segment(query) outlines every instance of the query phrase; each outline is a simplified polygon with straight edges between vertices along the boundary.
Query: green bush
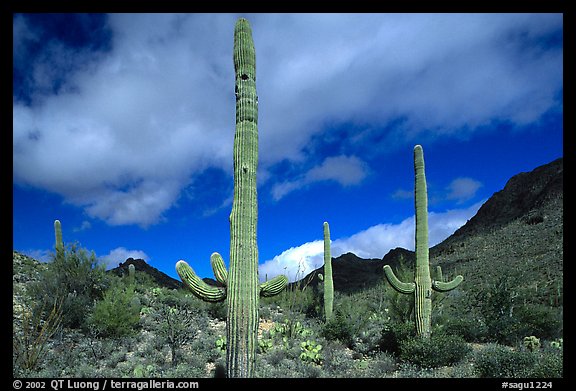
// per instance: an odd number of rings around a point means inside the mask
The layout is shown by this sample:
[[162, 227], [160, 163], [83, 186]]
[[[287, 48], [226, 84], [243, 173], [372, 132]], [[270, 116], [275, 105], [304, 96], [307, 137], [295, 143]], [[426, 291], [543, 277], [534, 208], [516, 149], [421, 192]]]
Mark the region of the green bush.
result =
[[441, 333], [432, 333], [431, 338], [412, 337], [401, 342], [400, 345], [400, 359], [407, 362], [426, 368], [434, 368], [444, 366], [449, 366], [457, 363], [463, 359], [471, 350], [462, 337], [458, 336], [451, 336]]
[[380, 341], [380, 349], [385, 352], [387, 352], [396, 356], [399, 356], [401, 351], [400, 347], [403, 342], [415, 336], [415, 327], [413, 323], [390, 322], [382, 331], [382, 337]]
[[62, 325], [71, 328], [84, 328], [86, 320], [92, 309], [94, 300], [100, 300], [109, 284], [109, 280], [105, 273], [104, 266], [98, 265], [94, 252], [90, 253], [76, 245], [70, 245], [62, 257], [54, 255], [51, 262], [47, 263], [47, 268], [40, 273], [38, 282], [30, 285], [29, 293], [32, 299], [39, 302], [49, 302], [62, 301]]
[[543, 339], [554, 339], [562, 336], [563, 324], [562, 312], [561, 309], [538, 304], [534, 305], [528, 305], [519, 307], [515, 312], [515, 316], [518, 320], [519, 324], [517, 337], [522, 337], [528, 335], [535, 335]]
[[487, 327], [481, 319], [475, 318], [465, 314], [461, 316], [452, 316], [446, 319], [443, 324], [446, 334], [453, 335], [458, 335], [464, 338], [465, 341], [470, 342], [482, 342], [486, 340], [487, 334]]
[[348, 318], [340, 311], [336, 310], [333, 317], [327, 321], [324, 325], [322, 329], [322, 336], [328, 340], [337, 340], [348, 346], [352, 345], [353, 339], [353, 331], [351, 323]]
[[103, 299], [95, 304], [93, 313], [90, 318], [91, 325], [104, 337], [109, 337], [116, 338], [135, 334], [140, 320], [140, 306], [135, 298], [134, 286], [117, 283], [106, 292]]
[[380, 350], [380, 346], [382, 342], [382, 332], [390, 322], [390, 318], [387, 313], [387, 311], [383, 311], [378, 313], [374, 313], [369, 317], [364, 326], [357, 334], [353, 342], [353, 349], [357, 352], [363, 355], [369, 355]]
[[531, 352], [525, 351], [515, 351], [508, 347], [495, 344], [489, 344], [483, 349], [476, 353], [475, 362], [476, 369], [479, 377], [486, 378], [509, 378], [526, 377], [529, 369], [535, 367], [537, 356]]
[[534, 366], [527, 369], [525, 376], [531, 378], [563, 378], [563, 351], [557, 349], [554, 351], [549, 351], [538, 354]]

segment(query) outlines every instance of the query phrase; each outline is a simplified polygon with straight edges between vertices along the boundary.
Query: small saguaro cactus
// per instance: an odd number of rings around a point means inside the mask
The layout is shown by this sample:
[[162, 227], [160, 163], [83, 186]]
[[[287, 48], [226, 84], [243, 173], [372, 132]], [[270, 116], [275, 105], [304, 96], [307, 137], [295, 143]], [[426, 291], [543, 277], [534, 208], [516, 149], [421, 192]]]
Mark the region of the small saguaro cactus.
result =
[[241, 17], [236, 24], [234, 34], [234, 56], [236, 107], [236, 126], [233, 149], [234, 161], [234, 193], [230, 224], [230, 264], [228, 273], [221, 255], [213, 253], [211, 257], [211, 263], [216, 279], [224, 286], [218, 287], [210, 286], [197, 276], [189, 265], [181, 259], [176, 265], [177, 272], [182, 280], [198, 298], [210, 302], [227, 300], [226, 351], [227, 377], [252, 377], [253, 373], [257, 342], [259, 296], [274, 296], [286, 287], [288, 280], [286, 276], [278, 276], [261, 284], [258, 283], [257, 213], [257, 189], [256, 175], [258, 160], [258, 99], [256, 94], [255, 73], [255, 52], [251, 28], [247, 20]]
[[329, 224], [325, 221], [323, 225], [324, 233], [324, 274], [323, 278], [324, 284], [324, 300], [325, 318], [327, 322], [332, 316], [333, 308], [334, 289], [332, 274], [331, 254], [330, 239], [330, 235]]
[[415, 322], [417, 335], [426, 338], [431, 336], [432, 289], [438, 292], [446, 292], [455, 288], [464, 280], [460, 274], [453, 280], [449, 282], [442, 282], [441, 269], [437, 269], [439, 280], [432, 280], [430, 275], [428, 237], [427, 187], [426, 183], [423, 150], [420, 145], [416, 145], [414, 149], [415, 193], [416, 225], [415, 243], [416, 261], [414, 282], [402, 282], [395, 275], [389, 265], [384, 266], [385, 276], [394, 289], [403, 294], [415, 294]]
[[55, 220], [54, 222], [55, 240], [55, 247], [57, 256], [62, 256], [64, 253], [64, 247], [63, 243], [62, 236], [61, 224], [59, 220]]

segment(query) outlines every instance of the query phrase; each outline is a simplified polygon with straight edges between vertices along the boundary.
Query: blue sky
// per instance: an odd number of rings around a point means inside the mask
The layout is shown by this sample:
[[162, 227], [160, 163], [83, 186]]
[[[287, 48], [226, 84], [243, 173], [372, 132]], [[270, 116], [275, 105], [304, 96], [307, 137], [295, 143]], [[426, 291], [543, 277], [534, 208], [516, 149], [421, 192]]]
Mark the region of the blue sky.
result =
[[512, 176], [563, 156], [563, 16], [557, 14], [263, 14], [35, 14], [13, 15], [13, 249], [46, 261], [54, 247], [53, 220], [62, 221], [64, 242], [79, 242], [112, 268], [130, 256], [140, 258], [175, 278], [175, 262], [184, 258], [202, 277], [211, 277], [209, 255], [217, 250], [229, 261], [229, 217], [233, 198], [232, 151], [235, 118], [234, 79], [232, 54], [234, 21], [242, 15], [251, 22], [256, 49], [260, 147], [258, 181], [259, 210], [258, 235], [261, 279], [285, 272], [292, 280], [322, 265], [322, 223], [330, 222], [333, 257], [349, 251], [366, 258], [382, 258], [392, 247], [414, 248], [413, 146], [420, 143], [424, 149], [429, 196], [430, 246], [439, 243], [474, 215], [480, 206]]

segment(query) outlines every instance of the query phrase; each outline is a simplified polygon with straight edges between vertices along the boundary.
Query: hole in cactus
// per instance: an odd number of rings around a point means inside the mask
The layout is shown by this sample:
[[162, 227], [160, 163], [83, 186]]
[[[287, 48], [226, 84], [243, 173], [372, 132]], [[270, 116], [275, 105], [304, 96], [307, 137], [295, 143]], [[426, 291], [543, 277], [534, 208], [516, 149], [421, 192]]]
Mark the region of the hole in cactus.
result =
[[248, 79], [248, 75], [246, 74], [242, 74], [241, 77], [242, 80], [246, 80]]

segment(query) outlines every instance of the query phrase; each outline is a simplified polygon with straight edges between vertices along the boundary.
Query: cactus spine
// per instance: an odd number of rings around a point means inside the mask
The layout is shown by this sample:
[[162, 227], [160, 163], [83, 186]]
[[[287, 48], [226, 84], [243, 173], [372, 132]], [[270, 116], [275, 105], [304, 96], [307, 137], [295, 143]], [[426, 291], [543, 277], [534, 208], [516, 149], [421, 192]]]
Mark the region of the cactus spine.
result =
[[330, 240], [330, 235], [329, 224], [325, 221], [323, 225], [324, 229], [324, 298], [325, 317], [327, 322], [332, 316], [334, 292], [332, 273], [331, 255]]
[[236, 22], [234, 34], [234, 56], [236, 107], [236, 127], [234, 141], [234, 194], [232, 210], [230, 217], [230, 266], [228, 272], [220, 255], [214, 252], [211, 257], [211, 263], [216, 278], [225, 287], [213, 287], [204, 283], [184, 261], [179, 261], [176, 266], [179, 275], [195, 295], [206, 301], [213, 302], [227, 300], [227, 377], [251, 377], [253, 372], [257, 342], [259, 296], [272, 296], [284, 289], [289, 280], [284, 276], [278, 276], [260, 285], [258, 281], [257, 204], [256, 174], [258, 162], [258, 100], [256, 92], [255, 75], [256, 68], [254, 44], [250, 25], [246, 19], [242, 18]]
[[[426, 183], [423, 150], [420, 145], [416, 145], [414, 149], [415, 193], [416, 227], [415, 243], [416, 261], [414, 282], [401, 282], [394, 274], [389, 265], [384, 265], [384, 271], [387, 279], [394, 289], [403, 294], [415, 294], [415, 319], [417, 335], [428, 339], [431, 333], [432, 290], [439, 292], [446, 292], [455, 288], [464, 280], [460, 275], [450, 282], [444, 282], [440, 280], [432, 280], [430, 275], [428, 237], [427, 187]], [[441, 280], [441, 268], [439, 272]]]

